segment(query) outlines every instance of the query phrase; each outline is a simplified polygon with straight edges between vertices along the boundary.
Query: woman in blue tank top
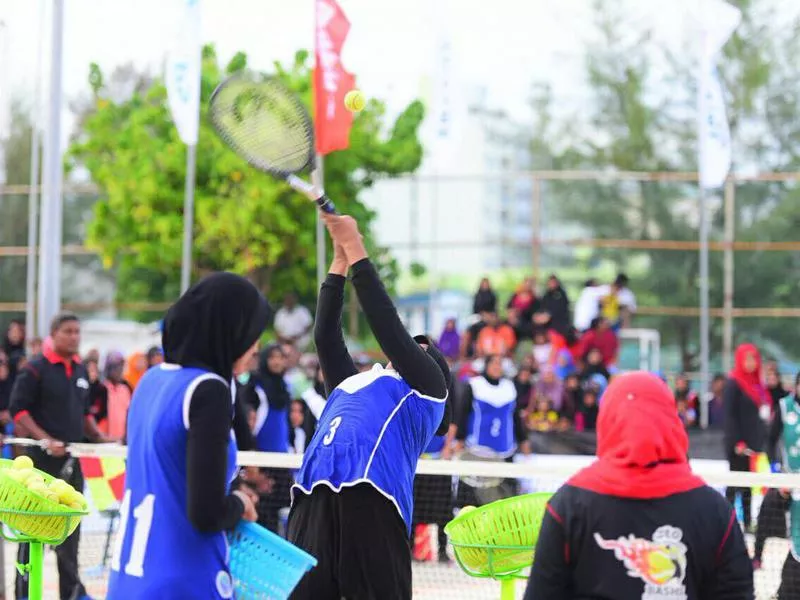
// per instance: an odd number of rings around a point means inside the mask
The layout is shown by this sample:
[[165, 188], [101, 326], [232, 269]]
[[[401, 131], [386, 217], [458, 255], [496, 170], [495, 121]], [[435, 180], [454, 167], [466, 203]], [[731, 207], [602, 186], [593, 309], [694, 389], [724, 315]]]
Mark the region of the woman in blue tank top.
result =
[[163, 599], [225, 599], [233, 597], [225, 531], [234, 527], [240, 519], [256, 520], [254, 500], [241, 491], [231, 491], [230, 485], [236, 473], [236, 444], [232, 429], [234, 414], [231, 386], [234, 363], [248, 353], [256, 353], [258, 339], [267, 324], [271, 308], [250, 281], [230, 273], [219, 273], [209, 276], [188, 290], [168, 311], [164, 321], [163, 340], [165, 363], [148, 371], [141, 380], [132, 399], [128, 419], [128, 453], [125, 490], [113, 556], [108, 598], [112, 600]]

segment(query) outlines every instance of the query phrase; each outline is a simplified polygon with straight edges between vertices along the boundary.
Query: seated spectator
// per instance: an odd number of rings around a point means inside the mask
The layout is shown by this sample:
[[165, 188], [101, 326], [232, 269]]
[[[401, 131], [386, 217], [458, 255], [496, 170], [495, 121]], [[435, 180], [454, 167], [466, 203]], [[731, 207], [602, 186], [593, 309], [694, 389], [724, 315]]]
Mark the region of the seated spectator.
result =
[[478, 319], [469, 326], [461, 338], [461, 359], [472, 359], [477, 355], [476, 350], [477, 340], [480, 333], [487, 323], [492, 313], [486, 311], [479, 313]]
[[13, 318], [8, 327], [5, 338], [0, 348], [5, 354], [8, 365], [8, 378], [9, 386], [12, 386], [15, 378], [20, 369], [18, 364], [21, 358], [25, 357], [25, 327], [24, 322]]
[[456, 319], [450, 317], [446, 322], [443, 330], [439, 338], [437, 345], [442, 354], [448, 359], [455, 360], [459, 358], [461, 340], [456, 325]]
[[694, 410], [696, 416], [699, 407], [698, 394], [691, 389], [688, 377], [684, 374], [680, 374], [676, 377], [675, 382], [674, 395], [676, 402], [683, 401], [685, 402], [688, 409]]
[[524, 364], [520, 366], [514, 379], [514, 383], [517, 391], [517, 410], [527, 410], [529, 402], [534, 385], [533, 371], [531, 367]]
[[625, 273], [619, 273], [616, 278], [613, 286], [615, 290], [620, 309], [621, 327], [629, 327], [633, 316], [637, 310], [637, 305], [635, 295], [629, 288], [629, 279]]
[[534, 334], [532, 352], [537, 368], [541, 373], [546, 367], [550, 367], [550, 363], [552, 351], [552, 346], [550, 342], [548, 333], [545, 331], [539, 331]]
[[562, 333], [566, 332], [570, 325], [569, 318], [569, 300], [567, 294], [560, 281], [555, 274], [551, 274], [547, 281], [547, 290], [542, 299], [542, 311], [548, 313], [552, 324], [552, 328]]
[[473, 302], [473, 313], [478, 314], [488, 312], [492, 313], [497, 311], [497, 298], [491, 286], [489, 279], [484, 277], [480, 283], [479, 288], [474, 297]]
[[507, 308], [512, 308], [519, 312], [520, 319], [524, 322], [529, 322], [535, 312], [541, 311], [541, 301], [536, 297], [535, 286], [535, 281], [531, 278], [526, 278], [524, 282], [519, 285], [517, 289], [508, 302]]
[[519, 341], [526, 339], [531, 339], [533, 330], [533, 326], [531, 322], [522, 320], [518, 310], [510, 307], [507, 311], [506, 323], [514, 330], [516, 338]]
[[602, 356], [602, 363], [606, 368], [616, 363], [619, 346], [619, 341], [617, 335], [611, 328], [610, 323], [606, 318], [600, 317], [594, 323], [592, 328], [584, 334], [581, 339], [584, 355], [593, 349], [598, 349]]
[[164, 362], [164, 358], [162, 349], [158, 346], [154, 346], [148, 349], [146, 356], [148, 367], [148, 369], [161, 364]]
[[125, 369], [123, 375], [123, 380], [127, 382], [134, 391], [140, 380], [148, 368], [147, 358], [145, 354], [141, 352], [133, 352], [128, 358], [125, 364]]
[[476, 343], [476, 352], [477, 356], [482, 357], [490, 355], [495, 355], [510, 356], [513, 352], [516, 345], [516, 337], [512, 328], [507, 324], [500, 322], [496, 313], [486, 313], [486, 323], [478, 335]]
[[576, 414], [582, 404], [583, 398], [583, 391], [581, 387], [580, 379], [576, 373], [572, 373], [566, 377], [562, 383], [562, 395], [560, 415], [564, 420], [574, 423]]
[[544, 432], [553, 431], [559, 428], [559, 414], [553, 407], [548, 397], [539, 395], [533, 398], [534, 410], [529, 413], [527, 423], [529, 430], [533, 431]]
[[561, 407], [563, 388], [561, 381], [559, 381], [551, 367], [548, 365], [542, 369], [540, 377], [534, 387], [536, 397], [546, 397], [550, 402], [554, 410], [559, 411]]
[[685, 397], [676, 399], [676, 406], [679, 418], [686, 428], [693, 428], [697, 426], [697, 410], [693, 408]]
[[555, 364], [554, 368], [557, 378], [563, 381], [576, 371], [575, 363], [572, 355], [570, 351], [566, 349], [558, 351], [555, 355]]
[[597, 348], [591, 348], [586, 354], [584, 361], [584, 366], [581, 375], [581, 379], [585, 381], [589, 380], [593, 375], [598, 374], [602, 375], [606, 380], [610, 379], [610, 373], [603, 363], [603, 357], [601, 351]]
[[575, 429], [579, 432], [592, 432], [596, 430], [597, 421], [599, 410], [597, 388], [593, 385], [584, 386], [582, 402], [575, 416]]
[[710, 396], [708, 407], [709, 427], [716, 429], [720, 429], [723, 427], [724, 409], [722, 401], [726, 378], [722, 373], [717, 373], [714, 377], [711, 383]]
[[600, 300], [605, 294], [604, 287], [599, 285], [595, 279], [589, 279], [585, 283], [583, 288], [575, 304], [574, 313], [574, 326], [580, 333], [590, 329], [594, 320], [600, 315]]

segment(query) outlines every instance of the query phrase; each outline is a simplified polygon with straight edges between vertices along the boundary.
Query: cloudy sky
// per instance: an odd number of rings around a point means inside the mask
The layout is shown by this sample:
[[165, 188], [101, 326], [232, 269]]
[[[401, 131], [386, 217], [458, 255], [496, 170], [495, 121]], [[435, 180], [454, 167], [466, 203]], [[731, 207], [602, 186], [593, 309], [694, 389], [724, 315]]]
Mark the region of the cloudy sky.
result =
[[[359, 85], [367, 94], [387, 100], [391, 106], [400, 106], [429, 87], [434, 70], [437, 35], [443, 29], [449, 32], [453, 48], [453, 68], [463, 85], [486, 87], [491, 104], [521, 114], [533, 78], [550, 82], [562, 98], [580, 101], [582, 48], [590, 32], [590, 0], [339, 0], [353, 26], [344, 50], [345, 67], [357, 74]], [[178, 0], [65, 0], [64, 52], [63, 57], [65, 99], [70, 99], [86, 90], [87, 65], [94, 60], [106, 70], [130, 61], [153, 72], [160, 72], [174, 26]], [[297, 48], [310, 47], [313, 39], [313, 0], [202, 0], [204, 40], [215, 43], [223, 59], [240, 50], [247, 52], [254, 67], [268, 67], [274, 59], [287, 60]], [[5, 23], [0, 32], [0, 115], [6, 112], [10, 96], [32, 97], [36, 78], [36, 57], [39, 50], [41, 6], [49, 17], [50, 0], [0, 0], [0, 19]], [[633, 27], [655, 27], [655, 36], [677, 41], [686, 31], [688, 0], [673, 0], [669, 11], [663, 11], [661, 0], [619, 0], [630, 5]], [[49, 51], [45, 42], [44, 66], [49, 62]], [[44, 39], [49, 40], [49, 24], [45, 23]]]

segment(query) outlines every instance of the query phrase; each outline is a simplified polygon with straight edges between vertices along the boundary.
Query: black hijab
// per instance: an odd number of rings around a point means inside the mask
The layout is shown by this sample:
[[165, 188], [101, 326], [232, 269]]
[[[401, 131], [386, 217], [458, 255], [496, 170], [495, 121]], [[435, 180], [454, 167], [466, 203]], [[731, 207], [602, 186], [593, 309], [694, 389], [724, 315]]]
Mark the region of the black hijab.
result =
[[210, 275], [191, 287], [168, 311], [164, 319], [163, 336], [164, 357], [166, 362], [188, 367], [200, 367], [217, 374], [227, 381], [231, 380], [234, 362], [248, 350], [265, 329], [272, 311], [266, 300], [251, 282], [240, 276], [230, 273], [223, 272]]
[[258, 383], [260, 383], [267, 397], [270, 407], [279, 410], [288, 409], [291, 399], [283, 372], [277, 373], [270, 370], [268, 360], [273, 353], [282, 352], [280, 345], [276, 344], [270, 344], [261, 353], [259, 359], [259, 366], [257, 374]]

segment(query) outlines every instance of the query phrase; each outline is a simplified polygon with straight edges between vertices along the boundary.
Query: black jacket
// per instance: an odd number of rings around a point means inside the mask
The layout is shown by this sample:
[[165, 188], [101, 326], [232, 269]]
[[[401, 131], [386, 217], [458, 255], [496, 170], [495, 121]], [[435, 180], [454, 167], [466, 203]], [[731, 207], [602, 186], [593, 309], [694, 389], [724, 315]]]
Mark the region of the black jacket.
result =
[[565, 484], [555, 495], [545, 515], [535, 554], [535, 566], [524, 600], [630, 600], [642, 598], [678, 598], [690, 600], [752, 600], [754, 596], [752, 567], [732, 508], [720, 494], [706, 486], [658, 499], [645, 500], [613, 497]]
[[734, 449], [738, 443], [743, 442], [748, 448], [757, 452], [766, 451], [768, 427], [759, 414], [759, 408], [755, 402], [741, 390], [739, 386], [734, 380], [729, 378], [726, 382], [723, 392], [724, 430], [725, 450], [728, 457], [734, 456]]
[[570, 323], [569, 312], [569, 300], [566, 291], [560, 286], [554, 290], [547, 290], [542, 299], [542, 309], [546, 312], [550, 314], [551, 318], [552, 327], [561, 333], [565, 333], [568, 328]]
[[84, 440], [84, 417], [90, 413], [90, 389], [88, 374], [84, 366], [75, 360], [68, 361], [37, 355], [19, 373], [12, 388], [9, 407], [12, 416], [16, 421], [22, 414], [29, 414], [38, 425], [53, 438], [65, 442], [80, 442]]

